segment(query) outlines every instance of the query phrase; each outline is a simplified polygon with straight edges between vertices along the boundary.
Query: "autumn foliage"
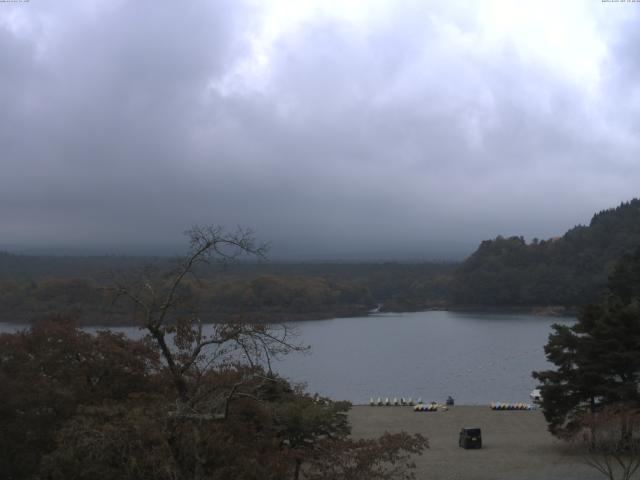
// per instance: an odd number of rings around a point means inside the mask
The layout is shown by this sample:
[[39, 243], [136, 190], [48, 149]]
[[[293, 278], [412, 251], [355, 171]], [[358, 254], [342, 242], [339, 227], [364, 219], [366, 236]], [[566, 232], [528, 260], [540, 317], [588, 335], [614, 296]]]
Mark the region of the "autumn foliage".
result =
[[145, 335], [140, 341], [107, 331], [93, 335], [76, 328], [74, 321], [66, 316], [53, 317], [23, 332], [0, 335], [0, 431], [0, 468], [5, 479], [93, 480], [272, 479], [375, 479], [414, 478], [410, 455], [421, 453], [428, 444], [421, 435], [387, 434], [378, 439], [351, 440], [347, 414], [350, 404], [310, 395], [271, 372], [271, 362], [279, 356], [306, 348], [293, 342], [288, 326], [245, 322], [204, 323], [187, 287], [195, 268], [213, 258], [229, 259], [243, 253], [261, 256], [264, 249], [254, 245], [250, 232], [240, 230], [230, 235], [218, 227], [195, 227], [189, 232], [191, 249], [172, 271], [159, 275], [141, 275], [128, 282], [120, 282], [111, 287], [111, 294], [132, 304], [131, 315]]

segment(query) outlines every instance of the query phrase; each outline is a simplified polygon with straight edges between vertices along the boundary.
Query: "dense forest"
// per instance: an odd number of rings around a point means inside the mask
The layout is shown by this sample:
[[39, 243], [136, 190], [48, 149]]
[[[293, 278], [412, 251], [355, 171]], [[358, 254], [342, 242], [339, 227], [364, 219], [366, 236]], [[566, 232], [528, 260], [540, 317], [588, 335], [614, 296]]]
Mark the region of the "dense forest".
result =
[[450, 285], [450, 303], [454, 305], [501, 306], [543, 306], [547, 305], [578, 306], [597, 301], [606, 288], [607, 279], [617, 261], [625, 255], [633, 252], [640, 243], [640, 199], [634, 199], [615, 208], [602, 211], [594, 215], [588, 226], [579, 225], [566, 232], [562, 237], [545, 240], [535, 239], [528, 244], [523, 237], [504, 238], [500, 236], [493, 240], [484, 241], [476, 251], [457, 269]]
[[[241, 319], [252, 321], [306, 320], [365, 314], [381, 305], [387, 310], [416, 310], [446, 306], [447, 283], [456, 264], [438, 263], [305, 263], [235, 262], [199, 266], [195, 277], [184, 283], [181, 292], [190, 308], [203, 312], [206, 321], [223, 321]], [[110, 287], [141, 275], [153, 277], [175, 266], [175, 259], [167, 258], [104, 256], [100, 257], [71, 257], [31, 256], [0, 253], [0, 321], [19, 322], [32, 322], [55, 312], [73, 315], [83, 323], [108, 324], [131, 323], [129, 304], [114, 297]]]
[[[306, 320], [365, 314], [376, 308], [386, 311], [414, 311], [428, 309], [482, 307], [576, 307], [596, 301], [605, 289], [608, 275], [617, 261], [640, 245], [640, 200], [634, 200], [595, 214], [588, 226], [576, 226], [557, 238], [527, 242], [523, 237], [502, 237], [482, 242], [478, 249], [461, 264], [428, 262], [414, 263], [351, 263], [331, 262], [321, 263], [249, 262], [217, 263], [199, 266], [194, 277], [184, 284], [181, 293], [188, 300], [185, 304], [204, 313], [206, 321], [244, 320], [265, 322], [288, 320]], [[18, 255], [0, 252], [0, 321], [31, 322], [53, 313], [64, 313], [94, 324], [121, 324], [130, 322], [129, 307], [113, 295], [110, 287], [142, 275], [152, 276], [171, 270], [176, 260], [169, 257], [90, 256], [86, 257]]]

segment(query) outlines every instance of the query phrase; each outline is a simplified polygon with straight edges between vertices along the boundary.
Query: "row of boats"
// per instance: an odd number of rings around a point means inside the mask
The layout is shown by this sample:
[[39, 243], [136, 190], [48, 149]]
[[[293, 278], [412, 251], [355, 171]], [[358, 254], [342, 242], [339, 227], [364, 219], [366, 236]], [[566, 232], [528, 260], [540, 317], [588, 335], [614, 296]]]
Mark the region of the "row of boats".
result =
[[[452, 397], [448, 397], [445, 405], [438, 404], [437, 402], [431, 402], [425, 405], [420, 397], [415, 402], [411, 397], [407, 398], [403, 397], [399, 398], [395, 397], [391, 399], [389, 397], [383, 398], [379, 397], [375, 400], [372, 396], [369, 400], [369, 405], [374, 406], [414, 406], [414, 411], [437, 411], [439, 408], [445, 410], [450, 406], [454, 406], [454, 401]], [[534, 403], [514, 402], [491, 402], [490, 406], [492, 410], [536, 410], [538, 406]], [[534, 390], [530, 395], [534, 402], [538, 402], [542, 399], [538, 390]]]
[[433, 402], [429, 404], [419, 404], [414, 406], [414, 411], [421, 412], [434, 412], [440, 410], [446, 411], [449, 408], [445, 405], [439, 404]]
[[422, 399], [418, 398], [415, 403], [411, 397], [407, 398], [403, 397], [390, 399], [389, 397], [383, 399], [379, 396], [375, 401], [373, 397], [369, 399], [369, 404], [372, 406], [413, 406], [417, 404], [422, 404]]
[[[407, 398], [403, 397], [390, 399], [388, 397], [383, 400], [380, 396], [375, 401], [373, 397], [369, 401], [369, 405], [374, 406], [415, 406], [414, 410], [421, 411], [428, 405], [423, 404], [422, 398], [418, 398], [415, 403], [411, 397]], [[454, 400], [450, 395], [446, 400], [446, 405], [441, 405], [436, 402], [430, 402], [428, 406], [435, 407], [436, 411], [439, 404], [441, 408], [447, 406], [454, 406]]]
[[502, 402], [491, 402], [490, 406], [492, 410], [533, 410], [537, 409], [537, 405], [525, 403], [518, 402], [514, 403]]

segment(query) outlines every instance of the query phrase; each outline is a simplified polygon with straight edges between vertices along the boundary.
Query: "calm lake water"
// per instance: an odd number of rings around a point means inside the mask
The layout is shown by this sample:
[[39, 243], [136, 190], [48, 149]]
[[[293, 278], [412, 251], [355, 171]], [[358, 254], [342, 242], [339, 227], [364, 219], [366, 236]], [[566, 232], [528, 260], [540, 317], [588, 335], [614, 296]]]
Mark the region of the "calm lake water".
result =
[[[291, 323], [298, 331], [298, 342], [312, 346], [309, 354], [291, 354], [273, 365], [274, 369], [295, 382], [306, 382], [309, 391], [337, 399], [345, 399], [357, 403], [367, 403], [370, 397], [420, 397], [425, 401], [444, 401], [449, 394], [460, 404], [482, 404], [494, 401], [529, 401], [528, 393], [536, 386], [530, 371], [548, 368], [543, 349], [553, 323], [572, 324], [575, 320], [564, 317], [543, 317], [521, 314], [428, 311], [415, 313], [388, 313], [362, 317]], [[134, 328], [116, 328], [133, 337], [139, 337], [140, 331]], [[21, 326], [0, 323], [0, 331], [15, 331]]]

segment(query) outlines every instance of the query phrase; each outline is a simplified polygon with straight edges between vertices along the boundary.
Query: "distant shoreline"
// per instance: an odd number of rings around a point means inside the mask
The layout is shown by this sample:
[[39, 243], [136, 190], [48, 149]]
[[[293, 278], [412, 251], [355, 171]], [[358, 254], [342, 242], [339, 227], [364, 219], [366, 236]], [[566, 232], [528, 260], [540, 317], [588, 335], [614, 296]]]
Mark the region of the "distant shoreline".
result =
[[472, 312], [503, 313], [528, 314], [538, 316], [551, 316], [574, 317], [579, 315], [580, 307], [573, 306], [549, 305], [540, 305], [538, 306], [476, 306], [452, 307], [445, 310], [452, 312]]
[[[273, 312], [262, 314], [258, 312], [250, 312], [246, 314], [224, 314], [227, 318], [216, 321], [204, 319], [202, 324], [226, 323], [236, 321], [243, 321], [247, 323], [268, 324], [275, 324], [299, 322], [310, 322], [349, 318], [359, 318], [377, 315], [385, 315], [439, 311], [458, 313], [513, 314], [530, 315], [544, 317], [576, 317], [580, 310], [576, 307], [549, 306], [513, 307], [489, 306], [463, 306], [445, 308], [438, 307], [415, 310], [389, 311], [366, 311], [322, 312], [299, 314], [285, 313], [281, 315]], [[106, 328], [139, 327], [139, 323], [113, 318], [108, 322], [103, 318], [87, 319], [83, 320], [81, 315], [77, 324], [81, 327], [102, 327]], [[47, 317], [46, 315], [39, 314], [30, 319], [13, 320], [0, 318], [0, 324], [26, 326], [30, 326]]]

